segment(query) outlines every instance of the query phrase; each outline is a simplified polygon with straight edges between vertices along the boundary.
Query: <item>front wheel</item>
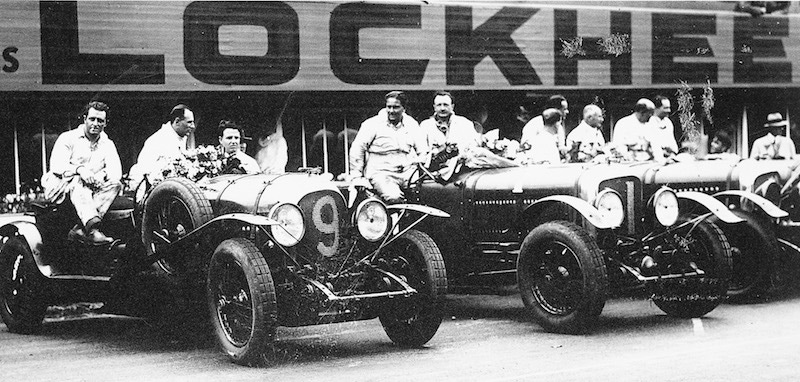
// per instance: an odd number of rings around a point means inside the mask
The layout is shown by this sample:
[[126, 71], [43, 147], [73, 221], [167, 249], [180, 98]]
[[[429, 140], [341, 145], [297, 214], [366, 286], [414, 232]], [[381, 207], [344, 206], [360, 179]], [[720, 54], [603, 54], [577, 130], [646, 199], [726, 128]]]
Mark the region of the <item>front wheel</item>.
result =
[[219, 244], [213, 254], [208, 268], [207, 287], [207, 299], [213, 327], [221, 348], [234, 363], [245, 365], [251, 364], [269, 351], [275, 337], [277, 322], [277, 306], [275, 288], [269, 268], [261, 253], [251, 241], [241, 238], [227, 239]]
[[593, 327], [604, 306], [608, 291], [608, 281], [606, 265], [599, 247], [584, 229], [573, 223], [564, 221], [554, 221], [542, 224], [533, 229], [523, 241], [518, 259], [517, 274], [520, 293], [526, 307], [532, 314], [537, 323], [549, 332], [570, 333], [585, 333]]
[[730, 244], [721, 229], [713, 223], [703, 220], [696, 225], [688, 224], [677, 232], [674, 238], [676, 253], [684, 258], [672, 264], [676, 271], [685, 272], [702, 272], [702, 276], [667, 279], [656, 283], [653, 298], [654, 303], [663, 311], [670, 316], [683, 318], [694, 318], [703, 316], [717, 307], [725, 298], [728, 288], [728, 282], [731, 272], [732, 257]]
[[0, 253], [0, 315], [10, 332], [24, 334], [34, 333], [40, 331], [47, 307], [45, 288], [46, 279], [40, 274], [34, 259], [24, 239], [16, 238], [11, 238], [4, 244]]
[[732, 212], [746, 221], [738, 223], [726, 224], [715, 217], [709, 220], [718, 225], [723, 231], [731, 247], [732, 255], [732, 273], [727, 292], [728, 300], [735, 302], [741, 302], [759, 298], [765, 296], [772, 288], [772, 281], [773, 267], [781, 251], [774, 233], [764, 220], [755, 214], [739, 210], [732, 210]]
[[388, 337], [395, 343], [402, 347], [419, 347], [425, 344], [435, 335], [442, 321], [444, 312], [443, 305], [447, 287], [447, 279], [444, 262], [440, 250], [433, 240], [425, 233], [412, 229], [397, 239], [386, 248], [386, 252], [382, 257], [386, 262], [386, 270], [404, 279], [412, 287], [419, 293], [408, 297], [391, 299], [385, 302], [379, 313], [379, 319]]

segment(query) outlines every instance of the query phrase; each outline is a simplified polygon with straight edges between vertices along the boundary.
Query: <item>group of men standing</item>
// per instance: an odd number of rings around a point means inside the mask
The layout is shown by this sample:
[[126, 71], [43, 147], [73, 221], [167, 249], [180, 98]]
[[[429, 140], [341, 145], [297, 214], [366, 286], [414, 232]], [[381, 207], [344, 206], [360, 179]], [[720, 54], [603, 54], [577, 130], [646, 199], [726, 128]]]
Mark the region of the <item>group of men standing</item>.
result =
[[[474, 122], [454, 113], [454, 98], [449, 92], [441, 91], [435, 94], [433, 104], [434, 114], [419, 124], [411, 117], [405, 114], [406, 96], [401, 92], [394, 91], [386, 94], [386, 107], [375, 116], [365, 121], [354, 140], [350, 155], [350, 177], [367, 177], [387, 202], [399, 202], [403, 200], [401, 185], [408, 181], [415, 162], [423, 163], [452, 144], [458, 152], [463, 153], [481, 145], [485, 138], [474, 128]], [[560, 163], [568, 153], [573, 153], [573, 160], [589, 161], [604, 150], [606, 142], [601, 130], [604, 119], [603, 111], [599, 106], [591, 104], [584, 107], [582, 122], [566, 136], [563, 123], [569, 112], [568, 102], [563, 96], [555, 95], [547, 100], [544, 111], [526, 123], [523, 128], [521, 141], [522, 153], [528, 163]], [[671, 111], [670, 101], [665, 97], [657, 97], [658, 108], [652, 100], [642, 99], [637, 102], [631, 115], [620, 119], [615, 126], [612, 142], [632, 153], [636, 160], [663, 160], [666, 153], [677, 153], [678, 149], [674, 136], [674, 128], [668, 116]], [[486, 134], [492, 136], [492, 130]]]
[[[434, 114], [420, 123], [406, 113], [407, 96], [398, 90], [385, 94], [385, 108], [363, 122], [352, 144], [349, 155], [350, 169], [349, 177], [364, 177], [369, 179], [378, 194], [391, 204], [404, 201], [402, 187], [409, 179], [417, 163], [429, 163], [431, 158], [446, 151], [460, 153], [478, 151], [485, 139], [472, 121], [454, 113], [454, 97], [447, 91], [436, 92], [433, 99]], [[46, 196], [51, 202], [59, 203], [69, 197], [81, 221], [69, 233], [69, 238], [95, 244], [106, 244], [113, 241], [98, 229], [98, 224], [122, 188], [122, 169], [116, 147], [104, 131], [109, 119], [109, 107], [101, 102], [93, 101], [85, 106], [82, 124], [73, 130], [61, 134], [55, 144], [50, 161], [50, 171], [42, 180]], [[569, 113], [568, 102], [563, 96], [556, 95], [549, 98], [544, 112], [527, 122], [522, 131], [521, 147], [529, 163], [559, 163], [566, 157], [574, 161], [589, 161], [608, 147], [601, 131], [605, 114], [599, 105], [591, 104], [584, 106], [582, 122], [567, 135], [563, 123]], [[637, 101], [631, 114], [617, 121], [612, 131], [611, 147], [638, 161], [653, 159], [660, 162], [678, 152], [673, 125], [668, 117], [672, 108], [668, 98], [659, 96], [654, 101], [644, 98]], [[145, 142], [135, 164], [129, 172], [129, 185], [136, 188], [154, 171], [162, 171], [166, 163], [183, 155], [187, 148], [187, 136], [196, 129], [194, 111], [181, 103], [171, 110], [168, 121]], [[772, 130], [754, 143], [751, 158], [794, 158], [795, 148], [791, 140], [781, 135], [781, 129], [786, 129], [786, 122], [779, 113], [771, 113], [765, 126]], [[243, 173], [263, 172], [258, 163], [240, 149], [242, 132], [237, 123], [223, 119], [218, 126], [219, 151], [223, 157], [237, 158]], [[730, 137], [714, 136], [711, 148], [725, 143], [730, 147]]]

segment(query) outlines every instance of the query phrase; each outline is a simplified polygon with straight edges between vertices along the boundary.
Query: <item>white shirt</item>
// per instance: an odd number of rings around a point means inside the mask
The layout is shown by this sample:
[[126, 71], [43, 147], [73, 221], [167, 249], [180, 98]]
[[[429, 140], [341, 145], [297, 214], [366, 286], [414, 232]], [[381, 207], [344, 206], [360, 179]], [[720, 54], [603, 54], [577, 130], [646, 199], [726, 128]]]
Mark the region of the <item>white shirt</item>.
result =
[[569, 133], [566, 139], [567, 147], [571, 149], [574, 143], [578, 142], [580, 144], [579, 148], [579, 152], [584, 154], [590, 158], [596, 156], [598, 151], [605, 145], [605, 139], [600, 129], [590, 126], [583, 120], [578, 126]]
[[638, 161], [644, 161], [656, 158], [656, 160], [663, 159], [663, 151], [660, 145], [652, 144], [655, 140], [653, 136], [653, 128], [649, 121], [644, 123], [640, 122], [634, 113], [617, 121], [614, 128], [612, 142], [616, 145], [621, 145], [626, 146], [627, 150], [633, 152], [633, 160]]
[[534, 132], [530, 137], [528, 143], [532, 146], [526, 153], [526, 154], [532, 163], [549, 163], [553, 164], [561, 162], [561, 159], [558, 142], [559, 142], [559, 137], [558, 133], [552, 133], [544, 127]]
[[174, 159], [181, 158], [187, 147], [187, 136], [181, 137], [174, 131], [171, 123], [167, 122], [157, 131], [146, 140], [140, 153], [137, 159], [137, 163], [132, 167], [129, 174], [131, 185], [136, 186], [142, 181], [145, 175], [163, 169], [166, 164]]
[[480, 143], [480, 134], [475, 131], [473, 122], [464, 117], [452, 114], [449, 120], [449, 125], [445, 135], [437, 126], [435, 117], [433, 116], [421, 122], [420, 126], [427, 135], [428, 143], [430, 147], [440, 147], [448, 143], [455, 143], [462, 153], [467, 147], [476, 146]]
[[[532, 145], [531, 141], [536, 134], [544, 128], [543, 116], [538, 115], [525, 124], [522, 131], [522, 136], [520, 140], [520, 144], [527, 142]], [[564, 146], [565, 138], [565, 130], [563, 125], [566, 121], [562, 119], [562, 126], [558, 129], [557, 134], [557, 142], [559, 147]]]
[[654, 115], [651, 117], [650, 122], [652, 126], [654, 142], [658, 142], [658, 144], [666, 153], [666, 149], [671, 150], [673, 154], [678, 152], [678, 146], [674, 136], [674, 126], [672, 121], [667, 117], [662, 119]]

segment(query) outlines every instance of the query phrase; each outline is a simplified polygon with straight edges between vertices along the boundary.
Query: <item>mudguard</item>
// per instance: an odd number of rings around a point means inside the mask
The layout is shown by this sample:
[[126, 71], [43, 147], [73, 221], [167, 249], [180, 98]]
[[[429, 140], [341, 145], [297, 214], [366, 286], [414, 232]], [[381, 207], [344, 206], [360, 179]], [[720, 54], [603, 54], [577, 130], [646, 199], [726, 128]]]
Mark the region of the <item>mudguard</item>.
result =
[[727, 196], [734, 196], [744, 198], [752, 202], [771, 217], [774, 218], [779, 218], [788, 216], [788, 212], [783, 210], [767, 199], [757, 194], [750, 192], [739, 190], [730, 190], [728, 191], [722, 191], [712, 195], [716, 198], [721, 198]]
[[565, 195], [554, 195], [546, 197], [537, 200], [527, 207], [525, 209], [524, 213], [529, 214], [532, 209], [547, 203], [562, 203], [568, 205], [577, 211], [590, 223], [598, 229], [606, 229], [617, 228], [604, 220], [600, 211], [585, 200], [571, 196]]
[[197, 237], [202, 235], [209, 227], [224, 222], [237, 221], [251, 225], [266, 226], [281, 224], [277, 221], [263, 216], [244, 213], [231, 213], [229, 214], [221, 215], [210, 220], [186, 235], [175, 241], [175, 243], [192, 241]]
[[43, 275], [47, 276], [51, 273], [49, 265], [43, 265], [41, 258], [41, 254], [43, 246], [42, 238], [41, 234], [35, 224], [31, 221], [20, 220], [12, 222], [0, 227], [0, 237], [3, 237], [3, 245], [7, 239], [16, 235], [23, 236], [35, 260], [40, 271]]
[[450, 214], [438, 209], [431, 207], [423, 205], [415, 204], [393, 204], [391, 205], [387, 205], [387, 210], [409, 210], [422, 213], [426, 215], [443, 218], [449, 218]]
[[710, 195], [695, 191], [683, 191], [675, 193], [677, 197], [694, 201], [702, 205], [721, 220], [724, 222], [729, 224], [742, 222], [743, 220], [728, 210], [727, 206], [717, 199]]

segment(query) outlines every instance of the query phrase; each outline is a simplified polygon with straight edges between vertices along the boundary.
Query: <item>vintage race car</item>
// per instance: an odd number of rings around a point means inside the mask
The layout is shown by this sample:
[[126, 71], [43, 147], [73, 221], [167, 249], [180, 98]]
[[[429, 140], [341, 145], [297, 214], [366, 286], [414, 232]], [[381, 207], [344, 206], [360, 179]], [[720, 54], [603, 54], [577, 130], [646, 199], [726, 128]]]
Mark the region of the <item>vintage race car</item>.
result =
[[[33, 333], [41, 327], [47, 306], [74, 301], [100, 301], [124, 314], [139, 314], [145, 305], [160, 305], [162, 296], [171, 294], [189, 302], [188, 308], [205, 303], [207, 312], [190, 312], [209, 315], [221, 349], [236, 363], [249, 364], [270, 353], [278, 325], [296, 326], [379, 318], [390, 339], [401, 346], [422, 346], [434, 336], [443, 317], [442, 302], [447, 289], [446, 270], [438, 247], [430, 237], [412, 227], [427, 216], [448, 216], [439, 210], [411, 204], [388, 206], [370, 194], [369, 188], [353, 184], [340, 186], [322, 176], [306, 172], [280, 175], [224, 175], [196, 183], [183, 178], [169, 178], [149, 190], [143, 203], [137, 206], [130, 198], [120, 197], [101, 223], [104, 231], [120, 240], [101, 248], [65, 239], [76, 218], [70, 204], [40, 207], [35, 216], [35, 223], [21, 221], [0, 227], [3, 245], [0, 254], [0, 313], [10, 332]], [[155, 310], [161, 314], [176, 309], [174, 304]]]
[[[699, 317], [711, 311], [723, 301], [730, 273], [731, 251], [726, 236], [708, 217], [713, 216], [731, 224], [742, 221], [713, 198], [695, 194], [683, 195], [664, 186], [650, 199], [644, 197], [644, 185], [637, 169], [616, 165], [562, 164], [461, 171], [450, 182], [434, 181], [435, 174], [428, 174], [412, 185], [407, 197], [411, 200], [444, 210], [451, 215], [450, 219], [422, 226], [441, 247], [452, 285], [467, 283], [472, 278], [515, 273], [522, 299], [536, 321], [548, 331], [574, 333], [587, 332], [595, 324], [609, 294], [645, 289], [656, 305], [669, 315], [681, 317]], [[706, 210], [704, 214], [694, 215], [678, 209], [679, 198], [694, 197]]]
[[[760, 297], [785, 285], [786, 279], [782, 274], [786, 260], [778, 238], [779, 230], [775, 223], [779, 221], [785, 222], [789, 214], [779, 207], [782, 182], [791, 174], [787, 161], [764, 161], [729, 159], [721, 160], [701, 160], [649, 166], [633, 166], [641, 169], [640, 175], [645, 185], [645, 198], [650, 197], [662, 187], [668, 186], [679, 192], [697, 192], [711, 195], [725, 203], [725, 207], [745, 221], [741, 223], [729, 224], [716, 219], [712, 219], [725, 233], [732, 247], [733, 261], [733, 271], [728, 292], [729, 300], [742, 301]], [[692, 202], [687, 200], [685, 207], [690, 208]]]

